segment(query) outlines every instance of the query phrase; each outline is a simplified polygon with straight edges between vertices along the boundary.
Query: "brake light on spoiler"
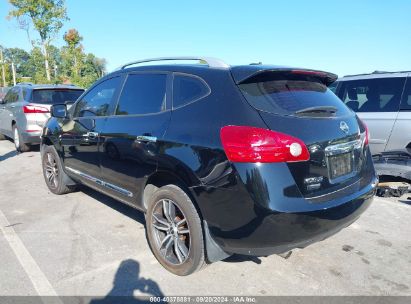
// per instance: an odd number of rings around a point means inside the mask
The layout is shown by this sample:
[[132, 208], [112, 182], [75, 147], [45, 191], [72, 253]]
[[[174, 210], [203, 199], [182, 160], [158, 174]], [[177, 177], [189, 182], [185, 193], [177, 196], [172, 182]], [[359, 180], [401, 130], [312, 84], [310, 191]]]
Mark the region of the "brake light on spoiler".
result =
[[225, 126], [220, 130], [220, 135], [223, 147], [228, 159], [233, 162], [269, 163], [284, 162], [293, 162], [308, 161], [310, 157], [307, 147], [302, 140], [283, 133], [272, 131], [267, 129], [245, 126]]
[[26, 113], [49, 113], [49, 109], [44, 107], [39, 106], [35, 105], [29, 104], [25, 106], [23, 106], [23, 112]]

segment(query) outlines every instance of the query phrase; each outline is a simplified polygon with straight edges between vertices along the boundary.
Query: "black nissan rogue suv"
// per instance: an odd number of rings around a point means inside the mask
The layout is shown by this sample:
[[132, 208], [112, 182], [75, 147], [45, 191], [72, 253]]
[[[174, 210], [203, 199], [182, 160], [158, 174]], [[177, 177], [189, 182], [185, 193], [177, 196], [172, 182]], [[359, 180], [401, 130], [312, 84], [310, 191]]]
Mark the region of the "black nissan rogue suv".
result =
[[[215, 58], [159, 58], [130, 63], [100, 79], [78, 99], [68, 111], [64, 104], [52, 106], [52, 117], [43, 129], [41, 145], [43, 173], [48, 187], [54, 194], [63, 194], [73, 190], [77, 184], [84, 184], [145, 212], [148, 242], [154, 255], [166, 269], [178, 275], [189, 275], [206, 264], [223, 259], [234, 253], [249, 255], [265, 255], [285, 252], [293, 248], [301, 248], [332, 235], [356, 220], [372, 201], [377, 181], [368, 146], [368, 130], [361, 120], [326, 87], [336, 80], [337, 76], [326, 72], [296, 68], [262, 65], [230, 66]], [[148, 61], [184, 60], [181, 64], [144, 64]], [[190, 65], [187, 60], [200, 60]]]

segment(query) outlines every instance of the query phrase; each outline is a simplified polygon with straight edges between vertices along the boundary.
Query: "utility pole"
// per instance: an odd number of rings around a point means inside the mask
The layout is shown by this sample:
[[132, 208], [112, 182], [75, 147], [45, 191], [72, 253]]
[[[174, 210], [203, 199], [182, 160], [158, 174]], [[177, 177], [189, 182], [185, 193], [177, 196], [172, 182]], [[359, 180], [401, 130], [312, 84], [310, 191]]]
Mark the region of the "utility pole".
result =
[[3, 87], [6, 87], [5, 70], [3, 56], [3, 49], [4, 48], [0, 47], [0, 58], [2, 69], [2, 75]]
[[12, 69], [13, 81], [15, 87], [16, 84], [16, 73], [14, 63], [12, 60], [11, 65]]

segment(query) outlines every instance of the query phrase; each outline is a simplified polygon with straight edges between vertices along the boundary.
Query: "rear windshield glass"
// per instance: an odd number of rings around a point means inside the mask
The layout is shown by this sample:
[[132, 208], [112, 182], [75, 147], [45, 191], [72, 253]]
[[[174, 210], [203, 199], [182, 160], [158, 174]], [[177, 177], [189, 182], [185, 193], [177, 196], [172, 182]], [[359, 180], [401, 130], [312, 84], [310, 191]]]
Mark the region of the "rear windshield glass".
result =
[[42, 104], [60, 104], [64, 103], [68, 101], [72, 102], [76, 101], [79, 96], [83, 93], [83, 90], [76, 90], [58, 89], [60, 90], [52, 89], [43, 89], [41, 90], [34, 90], [32, 94], [32, 102]]
[[323, 84], [318, 82], [303, 80], [289, 79], [279, 80], [277, 79], [260, 82], [241, 84], [239, 86], [245, 97], [250, 104], [257, 109], [263, 111], [277, 114], [292, 115], [299, 111], [309, 108], [322, 107], [332, 107], [336, 108], [336, 115], [341, 116], [351, 113], [348, 109], [336, 95]]

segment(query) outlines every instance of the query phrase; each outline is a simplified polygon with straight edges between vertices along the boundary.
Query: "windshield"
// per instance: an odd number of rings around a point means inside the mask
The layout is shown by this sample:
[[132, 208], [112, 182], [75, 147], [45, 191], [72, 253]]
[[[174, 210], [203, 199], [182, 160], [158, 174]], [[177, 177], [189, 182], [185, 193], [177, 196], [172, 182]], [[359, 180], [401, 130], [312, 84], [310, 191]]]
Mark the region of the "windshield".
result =
[[42, 89], [40, 90], [34, 90], [32, 94], [32, 102], [40, 104], [60, 104], [64, 103], [68, 101], [75, 102], [78, 98], [84, 91], [82, 90], [59, 89]]
[[284, 79], [285, 80], [270, 80], [262, 82], [240, 84], [239, 87], [245, 97], [250, 104], [257, 109], [266, 112], [287, 115], [292, 115], [299, 111], [309, 108], [324, 107], [332, 107], [336, 109], [336, 115], [341, 116], [349, 114], [350, 112], [340, 99], [322, 83], [312, 81]]

